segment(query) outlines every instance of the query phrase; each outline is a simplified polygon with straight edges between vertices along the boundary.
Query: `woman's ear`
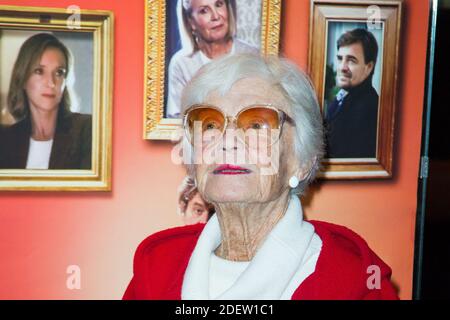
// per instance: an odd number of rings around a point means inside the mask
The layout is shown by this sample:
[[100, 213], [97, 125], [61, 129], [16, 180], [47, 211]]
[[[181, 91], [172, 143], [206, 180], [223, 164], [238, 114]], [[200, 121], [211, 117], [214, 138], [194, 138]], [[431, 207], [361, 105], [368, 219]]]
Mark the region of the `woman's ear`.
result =
[[188, 22], [191, 28], [193, 34], [194, 33], [196, 32], [196, 28], [194, 20], [193, 21], [192, 17], [188, 17]]
[[183, 201], [179, 201], [178, 205], [179, 209], [179, 211], [180, 215], [184, 215], [186, 211], [187, 207], [187, 203]]
[[317, 169], [318, 167], [317, 158], [316, 155], [313, 159], [306, 164], [302, 166], [297, 170], [296, 175], [300, 181], [303, 181], [309, 179], [311, 176]]

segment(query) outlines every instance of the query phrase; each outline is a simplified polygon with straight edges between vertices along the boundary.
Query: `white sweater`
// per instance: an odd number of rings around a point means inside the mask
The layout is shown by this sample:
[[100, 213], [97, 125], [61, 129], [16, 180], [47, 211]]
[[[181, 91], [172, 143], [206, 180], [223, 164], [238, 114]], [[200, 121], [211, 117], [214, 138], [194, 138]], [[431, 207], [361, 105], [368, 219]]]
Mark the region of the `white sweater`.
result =
[[314, 231], [314, 227], [309, 223], [303, 220], [303, 214], [300, 202], [297, 196], [292, 196], [286, 213], [269, 234], [251, 262], [234, 262], [218, 258], [214, 255], [214, 251], [221, 243], [221, 233], [218, 220], [215, 215], [210, 219], [201, 234], [189, 262], [184, 278], [182, 288], [182, 299], [192, 300], [205, 299], [218, 299], [225, 300], [229, 299], [246, 300], [262, 299], [273, 300], [289, 300], [306, 277], [313, 273], [322, 247], [322, 242], [320, 238]]

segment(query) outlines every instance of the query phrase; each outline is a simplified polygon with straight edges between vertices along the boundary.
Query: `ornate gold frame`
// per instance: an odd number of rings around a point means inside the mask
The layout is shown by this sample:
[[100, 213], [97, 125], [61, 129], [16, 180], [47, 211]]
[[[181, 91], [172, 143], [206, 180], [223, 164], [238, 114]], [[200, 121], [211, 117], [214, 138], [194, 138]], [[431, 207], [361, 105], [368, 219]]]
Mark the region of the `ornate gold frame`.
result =
[[80, 10], [81, 17], [79, 29], [69, 29], [67, 22], [72, 13], [64, 8], [29, 7], [7, 6], [1, 5], [0, 10], [0, 28], [31, 30], [79, 32], [88, 32], [93, 33], [94, 63], [94, 76], [92, 126], [92, 170], [22, 170], [0, 169], [0, 191], [7, 190], [54, 191], [111, 191], [112, 104], [113, 65], [113, 39], [114, 18], [113, 13], [108, 11]]
[[[165, 50], [166, 16], [166, 10], [165, 1], [161, 0], [145, 0], [145, 42], [144, 85], [144, 94], [143, 135], [144, 139], [159, 140], [168, 140], [172, 138], [175, 131], [181, 124], [181, 120], [177, 119], [173, 119], [163, 118], [164, 110], [164, 92]], [[279, 49], [280, 19], [282, 0], [262, 0], [261, 35], [261, 49], [264, 54], [277, 54]]]
[[402, 0], [311, 0], [309, 47], [309, 71], [318, 96], [321, 107], [323, 109], [325, 76], [326, 52], [328, 33], [328, 21], [367, 21], [368, 17], [367, 7], [375, 5], [380, 8], [381, 20], [384, 24], [384, 50], [378, 55], [383, 58], [382, 79], [379, 110], [377, 147], [376, 158], [325, 159], [322, 164], [323, 168], [318, 177], [329, 179], [359, 179], [392, 178], [393, 145], [398, 76], [398, 64], [400, 45], [402, 6]]

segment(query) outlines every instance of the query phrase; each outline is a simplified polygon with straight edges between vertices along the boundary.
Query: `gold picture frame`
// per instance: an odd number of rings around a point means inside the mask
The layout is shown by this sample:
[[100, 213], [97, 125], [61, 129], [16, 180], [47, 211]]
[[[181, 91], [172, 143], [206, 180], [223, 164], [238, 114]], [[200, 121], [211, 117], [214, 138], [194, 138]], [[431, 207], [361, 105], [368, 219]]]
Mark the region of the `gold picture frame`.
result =
[[[392, 178], [392, 171], [395, 116], [397, 94], [398, 72], [402, 11], [403, 0], [311, 0], [309, 47], [309, 71], [317, 93], [327, 131], [327, 156], [324, 160], [320, 177], [327, 179], [359, 179]], [[336, 106], [338, 100], [338, 93], [342, 92], [340, 99], [353, 91], [355, 87], [342, 91], [346, 78], [353, 73], [346, 74], [335, 59], [345, 60], [337, 47], [338, 41], [346, 32], [357, 29], [366, 29], [376, 39], [378, 46], [378, 53], [370, 80], [371, 87], [377, 91], [377, 111], [369, 113], [375, 115], [363, 125], [373, 129], [369, 135], [364, 128], [352, 131], [346, 131], [345, 135], [340, 132], [333, 137], [333, 126], [343, 128], [347, 125], [350, 129], [353, 123], [342, 115], [351, 113], [349, 106], [346, 113], [332, 113], [331, 110], [339, 110]], [[353, 135], [356, 139], [340, 139], [345, 136]], [[372, 103], [361, 99], [359, 105]], [[343, 79], [339, 87], [337, 75]], [[339, 124], [332, 124], [340, 116]], [[361, 42], [362, 53], [365, 52]], [[349, 44], [340, 46], [345, 48]]]
[[[144, 77], [143, 138], [151, 140], [169, 140], [174, 138], [174, 134], [181, 125], [181, 119], [164, 118], [165, 110], [166, 97], [167, 95], [165, 85], [167, 81], [166, 77], [168, 65], [166, 57], [166, 45], [167, 17], [169, 16], [167, 4], [175, 4], [179, 1], [149, 0], [145, 0], [145, 52]], [[277, 54], [279, 49], [280, 23], [282, 0], [260, 0], [260, 21], [258, 21], [260, 26], [259, 49], [262, 54]], [[235, 0], [238, 7], [239, 1]], [[237, 27], [239, 30], [239, 23]]]
[[[91, 77], [78, 82], [92, 83], [92, 88], [87, 88], [85, 92], [89, 92], [89, 99], [92, 129], [91, 134], [92, 140], [90, 169], [0, 169], [0, 191], [111, 191], [112, 129], [113, 62], [114, 34], [114, 15], [111, 11], [81, 10], [77, 7], [61, 8], [8, 6], [0, 5], [0, 41], [7, 34], [11, 33], [28, 34], [42, 33], [63, 34], [72, 41], [76, 43], [80, 39], [89, 39], [79, 45], [82, 51], [87, 42], [90, 49], [88, 56], [92, 67], [90, 71]], [[77, 56], [73, 54], [76, 66]], [[84, 60], [79, 58], [84, 62], [80, 65], [87, 64]]]

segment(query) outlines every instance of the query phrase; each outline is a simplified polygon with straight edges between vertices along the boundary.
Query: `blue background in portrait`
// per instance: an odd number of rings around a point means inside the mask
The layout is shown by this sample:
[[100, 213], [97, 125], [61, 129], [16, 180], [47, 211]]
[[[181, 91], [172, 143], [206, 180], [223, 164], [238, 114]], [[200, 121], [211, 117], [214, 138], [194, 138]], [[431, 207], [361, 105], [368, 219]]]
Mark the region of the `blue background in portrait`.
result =
[[72, 111], [90, 114], [93, 114], [93, 91], [94, 85], [93, 81], [94, 77], [93, 73], [94, 67], [94, 51], [93, 46], [94, 44], [93, 33], [77, 32], [56, 32], [53, 34], [66, 45], [73, 55], [74, 71], [75, 81], [73, 87], [75, 96], [71, 96], [72, 102], [76, 106], [72, 106]]
[[181, 49], [181, 43], [178, 25], [177, 16], [177, 0], [167, 0], [166, 3], [166, 37], [165, 41], [166, 47], [165, 58], [165, 63], [164, 100], [164, 117], [166, 117], [166, 105], [168, 93], [168, 68], [172, 57], [175, 53]]

